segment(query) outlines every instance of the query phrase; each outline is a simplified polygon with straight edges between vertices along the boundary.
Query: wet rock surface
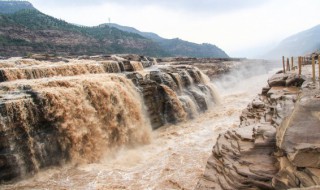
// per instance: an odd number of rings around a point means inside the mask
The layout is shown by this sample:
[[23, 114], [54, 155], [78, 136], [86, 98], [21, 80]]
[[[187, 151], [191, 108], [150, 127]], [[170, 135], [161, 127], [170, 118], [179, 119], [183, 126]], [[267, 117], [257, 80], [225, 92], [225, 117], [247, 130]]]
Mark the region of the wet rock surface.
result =
[[194, 117], [198, 114], [207, 110], [214, 104], [214, 87], [202, 77], [204, 77], [199, 69], [189, 66], [180, 67], [172, 66], [168, 66], [157, 70], [152, 70], [144, 76], [138, 73], [133, 73], [127, 74], [127, 77], [134, 81], [136, 85], [140, 90], [142, 92], [147, 110], [149, 114], [152, 125], [154, 129], [159, 127], [166, 123], [177, 123]]
[[[216, 78], [222, 74], [228, 73], [240, 63], [246, 64], [246, 60], [226, 58], [227, 59], [209, 58], [156, 58], [132, 54], [104, 55], [93, 56], [63, 57], [59, 57], [48, 54], [34, 54], [27, 58], [11, 58], [7, 60], [0, 60], [0, 82], [24, 79], [30, 79], [45, 78], [57, 76], [73, 76], [83, 74], [108, 73], [114, 73], [127, 72], [140, 71], [144, 69], [152, 67], [153, 65], [172, 66], [180, 67], [185, 66], [193, 66], [198, 68], [211, 79]], [[238, 61], [236, 65], [234, 61]]]
[[230, 130], [223, 134], [219, 135], [217, 142], [213, 147], [212, 154], [208, 160], [204, 174], [197, 184], [196, 189], [284, 189], [310, 187], [310, 189], [316, 189], [320, 182], [319, 162], [320, 156], [319, 146], [320, 142], [319, 113], [320, 107], [319, 88], [307, 81], [300, 89], [300, 87], [305, 79], [299, 77], [292, 73], [282, 74], [273, 75], [268, 81], [269, 85], [262, 90], [262, 94], [252, 101], [242, 113], [240, 118], [241, 122], [238, 128]]
[[234, 62], [237, 61], [241, 62], [244, 59], [237, 59], [227, 58], [223, 59], [213, 58], [186, 58], [180, 57], [182, 58], [166, 58], [158, 59], [159, 62], [164, 64], [179, 65], [183, 64], [184, 65], [194, 66], [200, 69], [201, 70], [208, 76], [212, 79], [217, 77], [222, 74], [228, 73], [229, 72], [235, 67]]

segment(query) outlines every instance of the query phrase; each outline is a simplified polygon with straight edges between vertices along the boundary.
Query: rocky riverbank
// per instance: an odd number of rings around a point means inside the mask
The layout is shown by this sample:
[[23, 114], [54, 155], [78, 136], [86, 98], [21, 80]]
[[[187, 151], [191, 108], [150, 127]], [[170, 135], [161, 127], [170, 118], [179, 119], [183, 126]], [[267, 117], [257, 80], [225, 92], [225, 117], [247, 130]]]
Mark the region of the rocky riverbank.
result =
[[197, 184], [196, 189], [222, 189], [226, 190], [241, 189], [283, 189], [312, 187], [320, 184], [320, 144], [319, 138], [320, 133], [319, 124], [320, 103], [319, 84], [310, 82], [310, 78], [301, 78], [293, 73], [284, 74], [280, 73], [275, 75], [268, 80], [268, 86], [262, 89], [262, 93], [253, 100], [243, 112], [240, 118], [240, 124], [238, 128], [229, 130], [225, 133], [219, 135], [218, 139], [212, 150], [212, 154], [209, 159], [206, 166], [206, 170], [202, 178]]

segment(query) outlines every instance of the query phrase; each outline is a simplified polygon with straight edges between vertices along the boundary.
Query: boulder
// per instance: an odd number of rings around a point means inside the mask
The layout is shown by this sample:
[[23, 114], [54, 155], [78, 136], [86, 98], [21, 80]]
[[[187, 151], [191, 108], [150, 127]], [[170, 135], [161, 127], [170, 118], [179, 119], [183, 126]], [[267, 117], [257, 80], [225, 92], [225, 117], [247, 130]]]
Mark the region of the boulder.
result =
[[272, 77], [268, 79], [268, 83], [270, 87], [279, 86], [284, 86], [286, 85], [286, 81], [288, 77], [286, 74], [280, 73], [278, 74], [276, 74], [272, 76]]
[[272, 76], [272, 77], [268, 79], [268, 83], [270, 87], [283, 86], [301, 86], [302, 84], [305, 80], [305, 78], [294, 73], [278, 73]]

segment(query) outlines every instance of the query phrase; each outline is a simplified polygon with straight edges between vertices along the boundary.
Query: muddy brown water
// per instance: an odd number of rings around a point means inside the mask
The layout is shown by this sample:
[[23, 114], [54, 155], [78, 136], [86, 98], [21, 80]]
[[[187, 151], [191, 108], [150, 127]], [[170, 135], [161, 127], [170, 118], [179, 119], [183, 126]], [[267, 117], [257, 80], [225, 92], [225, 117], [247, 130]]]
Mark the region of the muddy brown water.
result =
[[174, 125], [168, 125], [156, 130], [151, 133], [152, 138], [149, 144], [133, 148], [123, 148], [105, 156], [99, 162], [91, 164], [67, 165], [60, 167], [54, 167], [41, 171], [34, 176], [20, 181], [14, 184], [2, 185], [0, 189], [81, 189], [85, 190], [106, 189], [193, 189], [199, 179], [204, 171], [207, 159], [210, 156], [211, 150], [219, 134], [231, 128], [238, 127], [240, 113], [247, 105], [260, 91], [262, 87], [266, 85], [267, 78], [272, 72], [268, 74], [262, 74], [248, 78], [241, 79], [231, 87], [225, 87], [222, 81], [217, 81], [215, 85], [217, 86], [220, 96], [221, 101], [220, 105], [216, 105], [210, 110], [194, 119]]

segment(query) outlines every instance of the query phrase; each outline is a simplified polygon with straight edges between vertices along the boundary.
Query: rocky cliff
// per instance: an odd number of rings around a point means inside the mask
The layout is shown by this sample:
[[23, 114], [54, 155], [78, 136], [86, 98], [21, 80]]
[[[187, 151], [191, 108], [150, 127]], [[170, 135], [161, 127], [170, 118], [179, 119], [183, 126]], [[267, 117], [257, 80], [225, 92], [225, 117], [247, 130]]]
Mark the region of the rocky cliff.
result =
[[293, 73], [287, 74], [279, 73], [270, 78], [267, 87], [263, 88], [262, 94], [252, 101], [243, 112], [240, 118], [240, 124], [238, 128], [230, 130], [223, 134], [219, 135], [217, 142], [213, 147], [212, 154], [208, 160], [203, 178], [197, 184], [196, 189], [284, 189], [310, 187], [318, 188], [314, 187], [320, 183], [319, 148], [319, 113], [320, 109], [319, 92], [319, 87], [313, 83], [307, 82], [300, 88], [304, 80]]
[[319, 139], [320, 131], [319, 127], [320, 113], [320, 100], [319, 85], [311, 82], [304, 84], [302, 92], [289, 117], [285, 118], [277, 130], [276, 141], [278, 150], [276, 151], [278, 167], [279, 171], [273, 179], [272, 184], [275, 189], [286, 189], [298, 187], [312, 187], [320, 184], [320, 148]]

